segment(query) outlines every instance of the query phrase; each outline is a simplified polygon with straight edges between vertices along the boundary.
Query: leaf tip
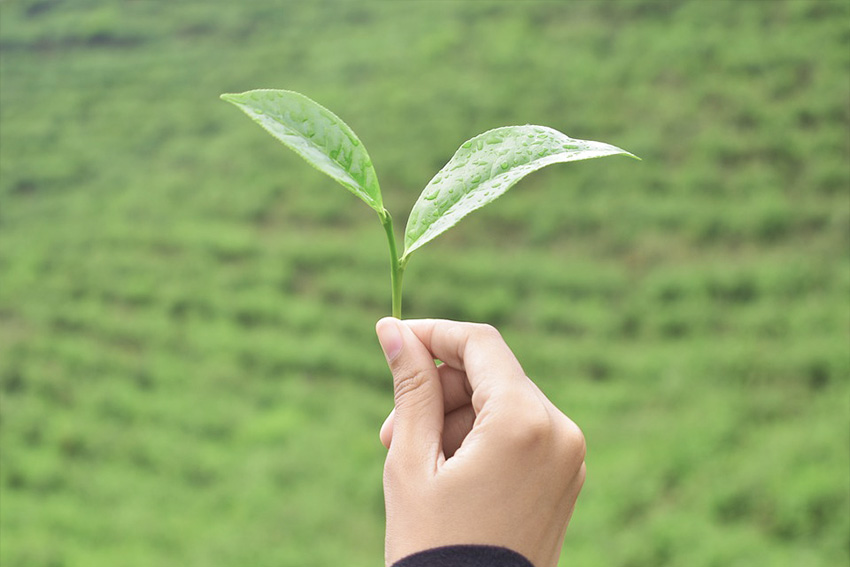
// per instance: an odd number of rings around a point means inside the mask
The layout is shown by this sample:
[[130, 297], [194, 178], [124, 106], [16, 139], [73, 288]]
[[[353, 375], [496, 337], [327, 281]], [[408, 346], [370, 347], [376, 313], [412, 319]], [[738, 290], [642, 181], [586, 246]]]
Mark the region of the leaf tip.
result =
[[615, 149], [617, 154], [621, 154], [639, 161], [643, 161], [642, 158], [641, 158], [634, 154], [628, 151], [621, 148], [614, 146], [610, 146]]

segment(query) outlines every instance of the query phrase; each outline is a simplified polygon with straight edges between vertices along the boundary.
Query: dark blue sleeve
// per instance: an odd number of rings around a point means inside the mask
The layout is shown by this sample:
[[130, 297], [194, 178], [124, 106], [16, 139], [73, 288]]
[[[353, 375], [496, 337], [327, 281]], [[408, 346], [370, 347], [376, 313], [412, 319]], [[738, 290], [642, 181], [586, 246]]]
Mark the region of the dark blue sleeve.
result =
[[506, 548], [476, 545], [457, 545], [431, 549], [413, 554], [394, 563], [392, 567], [534, 567], [531, 562], [521, 555]]

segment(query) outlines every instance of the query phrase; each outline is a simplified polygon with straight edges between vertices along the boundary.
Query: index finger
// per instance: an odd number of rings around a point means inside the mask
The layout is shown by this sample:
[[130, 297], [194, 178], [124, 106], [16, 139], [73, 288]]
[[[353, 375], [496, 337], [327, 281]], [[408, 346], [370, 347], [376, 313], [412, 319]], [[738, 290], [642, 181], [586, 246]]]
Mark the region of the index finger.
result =
[[404, 321], [426, 348], [437, 358], [449, 366], [466, 372], [472, 390], [476, 391], [485, 385], [502, 386], [516, 385], [527, 380], [520, 364], [498, 331], [490, 325], [434, 319]]

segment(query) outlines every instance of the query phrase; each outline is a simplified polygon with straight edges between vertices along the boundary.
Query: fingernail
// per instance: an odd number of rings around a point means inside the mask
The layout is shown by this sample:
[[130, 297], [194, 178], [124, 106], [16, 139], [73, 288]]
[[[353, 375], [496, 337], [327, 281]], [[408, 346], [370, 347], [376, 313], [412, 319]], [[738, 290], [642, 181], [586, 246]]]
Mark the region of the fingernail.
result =
[[403, 342], [398, 320], [391, 318], [386, 318], [379, 321], [376, 330], [378, 338], [386, 358], [389, 363], [398, 355], [402, 348]]

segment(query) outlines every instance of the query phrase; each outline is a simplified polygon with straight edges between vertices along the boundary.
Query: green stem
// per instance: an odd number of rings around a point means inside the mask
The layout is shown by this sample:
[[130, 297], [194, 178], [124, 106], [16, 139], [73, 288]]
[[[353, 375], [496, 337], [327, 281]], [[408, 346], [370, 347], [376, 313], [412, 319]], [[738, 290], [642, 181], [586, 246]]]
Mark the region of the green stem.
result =
[[391, 215], [385, 208], [380, 218], [386, 233], [390, 251], [391, 271], [392, 299], [392, 316], [401, 320], [402, 310], [402, 280], [406, 262], [400, 262], [396, 242]]

